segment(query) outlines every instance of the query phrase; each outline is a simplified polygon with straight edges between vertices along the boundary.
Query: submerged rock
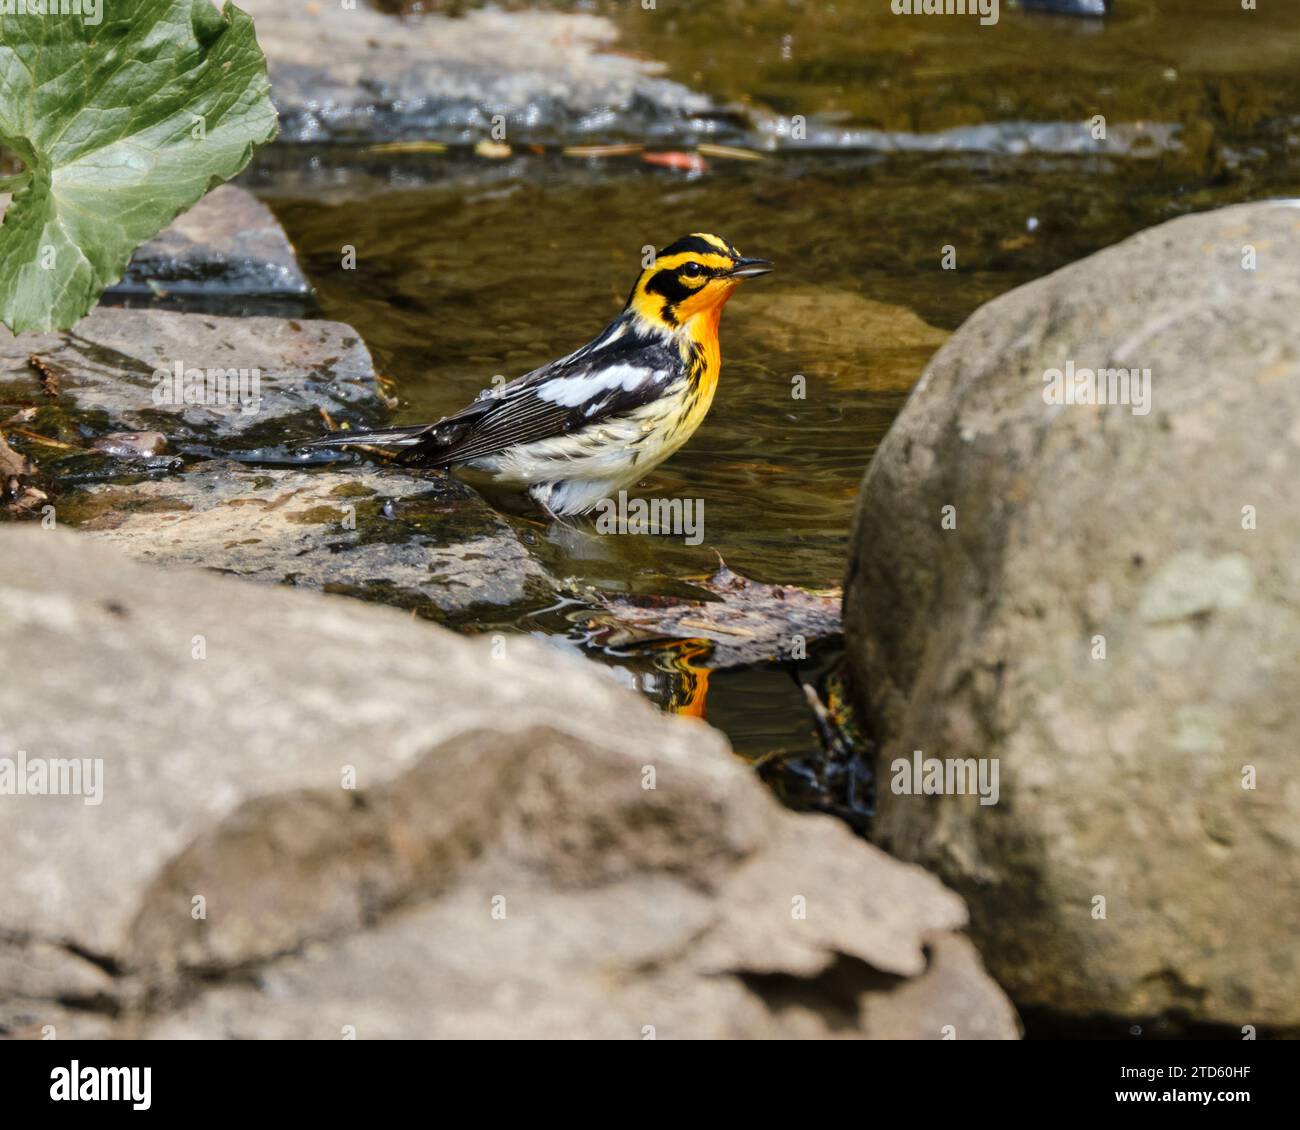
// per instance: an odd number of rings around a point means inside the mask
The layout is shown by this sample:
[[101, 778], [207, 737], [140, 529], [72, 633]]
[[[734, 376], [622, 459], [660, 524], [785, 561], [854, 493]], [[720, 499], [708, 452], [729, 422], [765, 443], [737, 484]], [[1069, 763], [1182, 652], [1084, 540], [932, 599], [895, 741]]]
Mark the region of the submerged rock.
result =
[[553, 590], [548, 577], [505, 521], [472, 490], [445, 474], [418, 475], [379, 468], [314, 471], [248, 467], [225, 460], [194, 465], [181, 474], [152, 481], [92, 485], [68, 494], [58, 505], [59, 518], [143, 561], [159, 564], [203, 566], [262, 581], [322, 589], [410, 607], [431, 605], [444, 614], [544, 599]]
[[803, 351], [828, 359], [833, 368], [826, 378], [836, 388], [905, 392], [911, 389], [930, 356], [950, 334], [925, 322], [910, 308], [875, 301], [860, 294], [835, 289], [791, 286], [777, 293], [756, 290], [727, 312], [736, 336], [755, 341], [767, 349], [797, 355]]
[[662, 716], [585, 663], [564, 659], [526, 639], [470, 640], [386, 609], [186, 570], [144, 568], [78, 534], [30, 529], [0, 530], [0, 654], [23, 657], [0, 683], [0, 759], [90, 759], [77, 793], [0, 796], [0, 1032], [21, 1035], [207, 1037], [473, 1036], [550, 1037], [856, 1036], [1014, 1038], [1016, 1017], [964, 938], [962, 901], [918, 868], [889, 859], [833, 820], [785, 812], [708, 726]]
[[[936, 355], [872, 463], [860, 494], [845, 601], [845, 634], [861, 707], [879, 745], [877, 841], [902, 857], [933, 867], [971, 901], [974, 935], [992, 969], [1017, 1002], [1073, 1014], [1291, 1028], [1300, 1027], [1300, 791], [1293, 788], [1300, 737], [1300, 560], [1298, 556], [1300, 444], [1300, 208], [1289, 202], [1229, 208], [1166, 223], [982, 306]], [[991, 805], [972, 795], [916, 795], [892, 767], [919, 749], [925, 759], [982, 759], [999, 767], [1000, 798]]]
[[1114, 0], [1018, 0], [1020, 7], [1027, 11], [1052, 13], [1077, 16], [1100, 17], [1109, 15], [1112, 11]]
[[594, 15], [539, 11], [472, 10], [459, 19], [433, 13], [406, 20], [362, 7], [352, 11], [327, 3], [312, 9], [278, 0], [248, 0], [242, 5], [255, 19], [258, 40], [267, 58], [284, 141], [384, 141], [410, 137], [474, 142], [490, 136], [498, 115], [511, 142], [630, 137], [638, 140], [715, 132], [719, 112], [708, 99], [659, 76], [662, 66], [608, 50], [617, 35], [611, 21]]

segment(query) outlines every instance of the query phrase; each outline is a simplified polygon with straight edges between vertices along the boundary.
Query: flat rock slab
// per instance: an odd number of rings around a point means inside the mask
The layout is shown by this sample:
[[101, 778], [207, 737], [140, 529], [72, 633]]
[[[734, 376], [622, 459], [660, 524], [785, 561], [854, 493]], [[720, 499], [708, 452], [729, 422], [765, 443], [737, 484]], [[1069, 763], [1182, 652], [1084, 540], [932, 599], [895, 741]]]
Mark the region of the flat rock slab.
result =
[[608, 52], [617, 34], [611, 22], [595, 15], [537, 11], [474, 10], [459, 19], [431, 13], [406, 20], [361, 6], [356, 10], [304, 0], [249, 0], [241, 5], [255, 20], [258, 40], [268, 59], [274, 100], [280, 112], [283, 139], [291, 141], [383, 141], [401, 138], [434, 138], [444, 141], [476, 140], [489, 136], [495, 114], [505, 116], [507, 141], [549, 141], [660, 137], [712, 131], [710, 100], [660, 76], [660, 65]]
[[390, 1036], [748, 1036], [891, 1036], [940, 1039], [951, 1024], [960, 1038], [1015, 1038], [1016, 1017], [963, 936], [963, 902], [920, 868], [892, 860], [833, 820], [786, 812], [707, 725], [661, 715], [584, 661], [566, 659], [524, 637], [470, 640], [389, 609], [194, 571], [145, 567], [79, 533], [30, 527], [0, 529], [0, 654], [12, 659], [0, 684], [0, 770], [64, 759], [99, 759], [98, 769], [54, 795], [0, 794], [0, 1034], [59, 1036], [340, 1037], [350, 1024], [362, 1038]]
[[237, 438], [243, 444], [280, 443], [321, 431], [321, 410], [378, 419], [383, 403], [368, 349], [354, 329], [338, 322], [268, 318], [231, 318], [157, 310], [128, 310], [100, 307], [66, 333], [13, 335], [0, 326], [0, 398], [7, 403], [57, 408], [68, 420], [97, 432], [160, 431], [175, 445], [183, 441], [218, 442]]
[[252, 194], [233, 185], [222, 185], [208, 194], [161, 233], [135, 251], [123, 280], [106, 292], [105, 302], [126, 298], [165, 298], [188, 299], [238, 296], [295, 300], [304, 307], [311, 291], [284, 230], [269, 209]]
[[[313, 293], [285, 232], [270, 210], [249, 192], [232, 184], [219, 185], [156, 237], [135, 250], [123, 279], [106, 291], [102, 301], [107, 304], [167, 303], [184, 309], [205, 308], [209, 304], [223, 308], [239, 298], [240, 313], [307, 313]], [[0, 192], [0, 218], [12, 198]]]
[[378, 468], [308, 471], [254, 468], [227, 461], [211, 461], [159, 480], [91, 486], [68, 494], [58, 505], [59, 518], [143, 561], [158, 564], [204, 566], [256, 580], [321, 589], [409, 607], [432, 605], [444, 614], [544, 598], [553, 589], [545, 572], [521, 543], [510, 526], [469, 488], [441, 472], [420, 476]]

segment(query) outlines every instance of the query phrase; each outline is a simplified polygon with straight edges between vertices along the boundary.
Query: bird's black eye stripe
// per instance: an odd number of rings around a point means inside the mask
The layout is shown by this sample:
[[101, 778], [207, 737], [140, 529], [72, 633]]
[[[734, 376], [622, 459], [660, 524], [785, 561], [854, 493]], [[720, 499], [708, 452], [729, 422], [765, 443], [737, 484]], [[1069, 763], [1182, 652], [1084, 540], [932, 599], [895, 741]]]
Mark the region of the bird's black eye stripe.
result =
[[646, 290], [651, 293], [659, 294], [665, 297], [671, 305], [681, 302], [696, 291], [680, 282], [678, 269], [665, 269], [657, 272], [653, 275], [646, 285]]

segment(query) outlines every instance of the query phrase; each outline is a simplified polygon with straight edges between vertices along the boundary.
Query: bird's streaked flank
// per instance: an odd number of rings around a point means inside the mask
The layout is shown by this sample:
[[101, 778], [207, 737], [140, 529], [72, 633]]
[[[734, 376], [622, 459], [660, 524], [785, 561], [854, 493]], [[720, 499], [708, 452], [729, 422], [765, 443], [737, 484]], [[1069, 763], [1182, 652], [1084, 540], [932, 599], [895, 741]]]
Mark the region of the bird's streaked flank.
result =
[[641, 273], [621, 314], [592, 342], [483, 396], [464, 409], [433, 424], [331, 433], [305, 446], [326, 447], [361, 443], [400, 449], [399, 463], [436, 468], [463, 466], [492, 473], [499, 482], [521, 486], [548, 512], [561, 516], [587, 513], [601, 500], [629, 486], [677, 451], [700, 426], [712, 402], [721, 366], [718, 327], [722, 307], [742, 280], [769, 272], [767, 260], [744, 258], [726, 239], [697, 232], [659, 251], [652, 265]]

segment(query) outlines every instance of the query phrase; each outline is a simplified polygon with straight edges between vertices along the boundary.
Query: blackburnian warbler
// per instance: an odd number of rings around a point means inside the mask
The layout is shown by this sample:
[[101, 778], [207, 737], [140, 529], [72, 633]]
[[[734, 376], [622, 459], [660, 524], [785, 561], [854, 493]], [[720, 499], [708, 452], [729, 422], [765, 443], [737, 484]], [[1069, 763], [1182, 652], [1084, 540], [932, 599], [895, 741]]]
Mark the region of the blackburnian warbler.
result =
[[684, 237], [659, 252], [637, 280], [621, 313], [590, 343], [483, 396], [460, 411], [433, 424], [331, 433], [305, 446], [324, 447], [360, 444], [400, 448], [399, 463], [436, 468], [464, 466], [493, 474], [498, 482], [526, 487], [528, 494], [553, 516], [579, 515], [639, 479], [678, 450], [698, 428], [711, 406], [721, 366], [718, 327], [722, 307], [742, 280], [771, 271], [769, 261], [742, 257], [730, 243], [715, 235], [699, 233]]

